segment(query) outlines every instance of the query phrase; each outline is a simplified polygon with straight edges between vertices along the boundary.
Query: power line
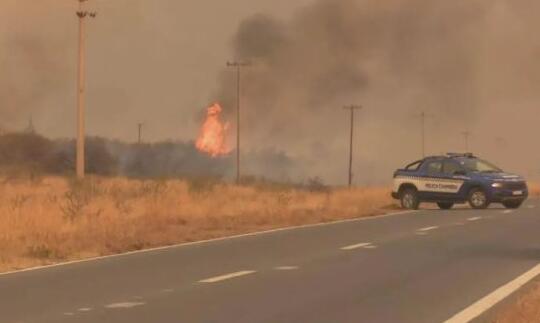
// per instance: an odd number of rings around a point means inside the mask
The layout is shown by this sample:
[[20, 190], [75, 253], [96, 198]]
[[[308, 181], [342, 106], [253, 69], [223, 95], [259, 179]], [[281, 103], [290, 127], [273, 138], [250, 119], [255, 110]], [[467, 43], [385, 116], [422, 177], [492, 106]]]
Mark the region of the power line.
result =
[[89, 0], [79, 0], [79, 9], [76, 13], [79, 19], [79, 56], [78, 71], [77, 102], [78, 100], [77, 109], [77, 141], [76, 164], [76, 169], [77, 177], [80, 179], [84, 178], [85, 174], [85, 101], [86, 73], [85, 58], [86, 60], [85, 51], [85, 36], [86, 18], [95, 18], [97, 14], [96, 12], [92, 12], [84, 10], [84, 3]]
[[344, 109], [349, 110], [350, 110], [350, 140], [349, 161], [348, 179], [348, 183], [349, 189], [352, 185], [353, 175], [352, 167], [353, 163], [353, 152], [354, 128], [354, 124], [355, 110], [359, 110], [362, 109], [362, 106], [356, 105], [352, 105], [348, 106], [345, 106]]
[[240, 153], [241, 145], [240, 147], [241, 142], [240, 137], [241, 131], [240, 133], [241, 127], [241, 119], [240, 115], [241, 111], [241, 70], [243, 67], [247, 67], [251, 65], [249, 62], [235, 61], [231, 62], [227, 62], [227, 67], [232, 67], [236, 69], [237, 73], [237, 137], [236, 150], [237, 154], [236, 159], [236, 183], [240, 184], [241, 177], [240, 166]]

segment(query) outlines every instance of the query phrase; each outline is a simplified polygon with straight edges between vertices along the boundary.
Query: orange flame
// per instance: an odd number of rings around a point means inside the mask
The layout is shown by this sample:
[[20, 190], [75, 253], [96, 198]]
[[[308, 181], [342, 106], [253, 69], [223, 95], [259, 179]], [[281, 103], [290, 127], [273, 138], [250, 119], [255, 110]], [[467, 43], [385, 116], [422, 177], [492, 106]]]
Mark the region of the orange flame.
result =
[[200, 151], [208, 154], [213, 157], [217, 157], [229, 154], [232, 150], [228, 147], [227, 140], [227, 136], [229, 128], [229, 124], [221, 121], [220, 116], [223, 108], [217, 103], [216, 103], [207, 109], [207, 117], [201, 128], [199, 136], [196, 141], [196, 148]]

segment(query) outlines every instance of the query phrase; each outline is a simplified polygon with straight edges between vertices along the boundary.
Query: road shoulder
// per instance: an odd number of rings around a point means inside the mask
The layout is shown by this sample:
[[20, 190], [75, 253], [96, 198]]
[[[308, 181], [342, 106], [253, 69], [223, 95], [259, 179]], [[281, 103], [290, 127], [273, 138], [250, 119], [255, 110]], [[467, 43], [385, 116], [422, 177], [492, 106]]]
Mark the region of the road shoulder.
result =
[[481, 316], [473, 321], [473, 323], [531, 323], [540, 321], [540, 276], [538, 276], [521, 288], [510, 295]]

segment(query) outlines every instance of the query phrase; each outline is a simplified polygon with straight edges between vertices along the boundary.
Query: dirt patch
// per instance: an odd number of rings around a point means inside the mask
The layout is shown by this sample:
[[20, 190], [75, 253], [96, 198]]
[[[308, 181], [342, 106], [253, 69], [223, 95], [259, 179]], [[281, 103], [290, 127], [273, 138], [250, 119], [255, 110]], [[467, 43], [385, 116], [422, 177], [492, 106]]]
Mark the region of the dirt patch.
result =
[[526, 293], [518, 298], [517, 301], [504, 306], [496, 317], [493, 323], [536, 323], [540, 322], [540, 282], [536, 281]]

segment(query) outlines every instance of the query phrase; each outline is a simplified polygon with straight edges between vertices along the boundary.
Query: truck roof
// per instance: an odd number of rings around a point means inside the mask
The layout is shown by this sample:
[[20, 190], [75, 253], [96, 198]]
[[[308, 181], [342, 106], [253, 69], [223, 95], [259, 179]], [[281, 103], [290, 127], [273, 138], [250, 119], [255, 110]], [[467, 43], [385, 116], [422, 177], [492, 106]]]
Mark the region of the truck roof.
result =
[[433, 159], [455, 158], [478, 158], [471, 153], [448, 153], [445, 155], [440, 155], [428, 156], [424, 158], [424, 160]]

